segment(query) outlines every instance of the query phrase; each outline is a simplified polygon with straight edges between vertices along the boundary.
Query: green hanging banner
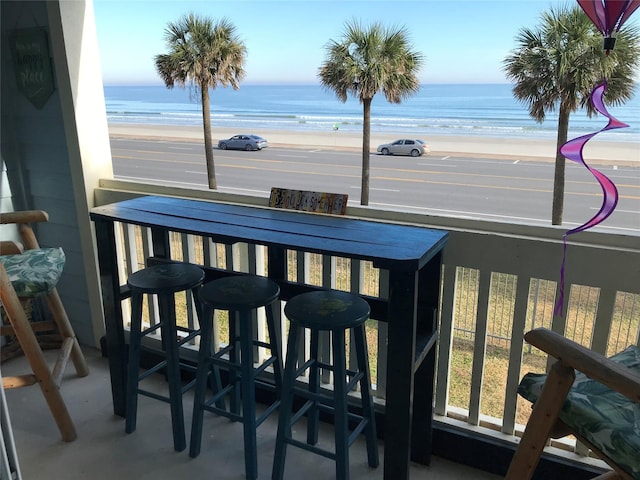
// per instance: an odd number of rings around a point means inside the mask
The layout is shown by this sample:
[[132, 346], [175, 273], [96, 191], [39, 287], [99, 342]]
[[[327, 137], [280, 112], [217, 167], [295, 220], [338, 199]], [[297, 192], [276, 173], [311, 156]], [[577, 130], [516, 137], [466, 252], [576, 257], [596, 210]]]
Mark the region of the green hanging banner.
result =
[[47, 32], [40, 28], [19, 30], [10, 36], [10, 44], [18, 89], [37, 109], [42, 109], [55, 89], [47, 36]]

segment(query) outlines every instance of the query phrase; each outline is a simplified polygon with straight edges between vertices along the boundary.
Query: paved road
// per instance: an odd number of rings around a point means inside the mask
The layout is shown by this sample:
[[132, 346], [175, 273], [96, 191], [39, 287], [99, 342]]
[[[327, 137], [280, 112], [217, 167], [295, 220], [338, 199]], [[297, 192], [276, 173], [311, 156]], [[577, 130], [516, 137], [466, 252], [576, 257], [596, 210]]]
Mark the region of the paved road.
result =
[[[372, 155], [371, 161], [370, 206], [440, 215], [542, 225], [550, 225], [554, 163], [454, 156], [443, 157], [431, 155], [418, 158]], [[353, 151], [315, 150], [271, 147], [257, 152], [213, 150], [219, 190], [267, 197], [271, 186], [349, 194], [350, 202], [357, 205], [360, 198], [361, 154]], [[202, 144], [196, 142], [111, 138], [115, 177], [151, 181], [161, 184], [206, 187], [206, 171]], [[598, 229], [640, 236], [640, 167], [607, 165], [595, 167], [613, 180], [619, 189], [620, 198], [616, 211]], [[602, 190], [593, 176], [583, 167], [567, 161], [565, 196], [564, 226], [572, 228], [584, 223], [597, 213], [602, 203]]]

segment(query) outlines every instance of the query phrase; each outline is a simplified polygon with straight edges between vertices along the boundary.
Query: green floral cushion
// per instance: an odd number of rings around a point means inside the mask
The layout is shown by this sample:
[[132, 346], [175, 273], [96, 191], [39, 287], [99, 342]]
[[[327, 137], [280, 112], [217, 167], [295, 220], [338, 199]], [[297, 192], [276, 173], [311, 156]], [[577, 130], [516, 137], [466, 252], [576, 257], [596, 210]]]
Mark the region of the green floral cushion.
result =
[[[560, 419], [621, 466], [635, 479], [640, 479], [640, 403], [635, 402], [577, 371], [576, 378], [560, 413]], [[542, 374], [527, 373], [523, 378], [518, 388], [518, 393], [529, 401], [534, 402], [539, 398], [546, 376]], [[627, 367], [640, 374], [640, 347], [632, 346], [610, 358], [614, 361]]]
[[65, 262], [65, 255], [61, 247], [55, 248], [44, 248], [27, 250], [20, 254], [0, 256], [0, 261], [3, 265], [16, 292], [19, 297], [32, 297], [49, 293], [56, 285], [62, 273]]

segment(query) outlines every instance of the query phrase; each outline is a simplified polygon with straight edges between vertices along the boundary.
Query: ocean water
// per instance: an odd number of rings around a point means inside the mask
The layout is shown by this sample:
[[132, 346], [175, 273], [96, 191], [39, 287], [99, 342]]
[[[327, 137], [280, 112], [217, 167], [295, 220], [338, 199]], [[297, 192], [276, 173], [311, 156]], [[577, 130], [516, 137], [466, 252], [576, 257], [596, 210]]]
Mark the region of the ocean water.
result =
[[[557, 129], [557, 114], [552, 111], [541, 125], [530, 118], [526, 106], [514, 98], [509, 84], [428, 84], [422, 86], [418, 93], [399, 104], [390, 104], [380, 92], [374, 98], [371, 111], [371, 132], [393, 133], [426, 138], [430, 135], [450, 135], [496, 137], [555, 138]], [[211, 91], [211, 111], [212, 127], [234, 128], [239, 132], [250, 132], [256, 129], [319, 131], [331, 130], [337, 125], [340, 130], [362, 132], [362, 107], [356, 99], [349, 98], [345, 104], [338, 100], [333, 93], [318, 85], [242, 85], [238, 91], [220, 87]], [[202, 125], [199, 95], [186, 87], [138, 86], [108, 86], [104, 87], [108, 122], [171, 125]], [[640, 142], [640, 92], [624, 106], [608, 107], [609, 113], [630, 127], [604, 132], [597, 137], [602, 141]], [[589, 118], [583, 110], [571, 114], [569, 138], [596, 132], [606, 125], [607, 119], [600, 115]]]

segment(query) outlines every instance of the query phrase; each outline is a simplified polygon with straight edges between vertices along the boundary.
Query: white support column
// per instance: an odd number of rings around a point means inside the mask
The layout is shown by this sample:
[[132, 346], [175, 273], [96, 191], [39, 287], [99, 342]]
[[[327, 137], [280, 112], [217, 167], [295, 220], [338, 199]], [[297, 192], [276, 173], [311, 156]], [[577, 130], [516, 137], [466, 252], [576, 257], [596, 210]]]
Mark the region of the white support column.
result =
[[75, 205], [76, 223], [82, 251], [81, 258], [84, 266], [88, 308], [92, 325], [94, 345], [98, 345], [100, 337], [104, 336], [104, 325], [94, 232], [91, 222], [87, 221], [89, 211], [94, 205], [94, 188], [98, 187], [100, 178], [113, 178], [112, 163], [95, 19], [92, 1], [46, 1], [51, 41], [51, 50], [56, 78], [56, 86], [59, 92]]

